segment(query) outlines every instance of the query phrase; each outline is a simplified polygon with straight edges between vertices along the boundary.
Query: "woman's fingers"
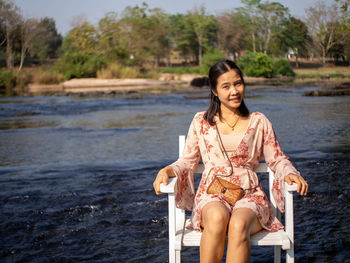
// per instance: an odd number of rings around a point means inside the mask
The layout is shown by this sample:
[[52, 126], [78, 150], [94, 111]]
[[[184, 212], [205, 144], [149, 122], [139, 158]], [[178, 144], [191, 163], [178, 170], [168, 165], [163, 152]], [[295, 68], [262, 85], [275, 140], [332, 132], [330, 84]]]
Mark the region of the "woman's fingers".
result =
[[297, 185], [297, 192], [301, 194], [299, 195], [306, 195], [308, 190], [308, 185], [302, 176], [291, 174], [290, 174], [285, 177], [285, 180], [290, 186], [294, 181]]
[[158, 195], [162, 193], [160, 190], [160, 184], [163, 183], [165, 185], [169, 184], [168, 183], [168, 177], [167, 173], [163, 170], [161, 170], [158, 174], [153, 184], [154, 189], [156, 194]]

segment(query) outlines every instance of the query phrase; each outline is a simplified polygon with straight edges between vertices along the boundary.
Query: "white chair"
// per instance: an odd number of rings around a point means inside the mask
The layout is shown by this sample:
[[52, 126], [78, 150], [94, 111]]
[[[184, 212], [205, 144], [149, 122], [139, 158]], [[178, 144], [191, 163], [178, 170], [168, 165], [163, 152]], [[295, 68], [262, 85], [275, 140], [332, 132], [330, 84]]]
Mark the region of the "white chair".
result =
[[[169, 235], [169, 263], [181, 263], [181, 248], [184, 246], [199, 246], [200, 244], [201, 232], [190, 230], [185, 227], [190, 223], [190, 219], [186, 219], [184, 210], [175, 207], [174, 189], [176, 178], [170, 178], [167, 186], [161, 184], [160, 190], [164, 193], [168, 193], [168, 213]], [[274, 263], [281, 262], [281, 249], [286, 251], [286, 262], [290, 263], [294, 262], [294, 238], [293, 205], [293, 191], [297, 190], [297, 184], [289, 185], [285, 182], [285, 230], [280, 230], [276, 232], [269, 232], [264, 229], [251, 237], [251, 244], [254, 246], [274, 246]], [[277, 208], [271, 192], [274, 175], [265, 163], [260, 163], [255, 171], [258, 173], [269, 173], [269, 182], [270, 200], [275, 214], [278, 219], [281, 220], [281, 213]], [[185, 136], [181, 135], [179, 138], [179, 156], [181, 156], [185, 143]], [[195, 173], [202, 173], [204, 169], [204, 164], [198, 164]]]

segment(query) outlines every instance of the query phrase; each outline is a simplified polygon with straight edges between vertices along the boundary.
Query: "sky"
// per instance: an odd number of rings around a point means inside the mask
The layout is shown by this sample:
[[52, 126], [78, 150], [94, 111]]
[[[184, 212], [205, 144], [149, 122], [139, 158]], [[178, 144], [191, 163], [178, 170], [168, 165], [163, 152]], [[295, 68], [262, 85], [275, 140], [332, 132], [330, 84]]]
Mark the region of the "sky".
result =
[[[150, 8], [160, 8], [169, 14], [184, 13], [204, 4], [209, 14], [218, 14], [224, 11], [233, 9], [242, 6], [240, 0], [153, 0], [67, 0], [12, 0], [21, 10], [24, 17], [28, 18], [32, 17], [37, 18], [50, 17], [55, 19], [58, 32], [64, 36], [70, 29], [75, 17], [82, 16], [95, 25], [107, 13], [113, 11], [119, 14], [123, 11], [126, 6], [130, 6], [141, 5], [143, 1], [148, 4]], [[296, 17], [301, 19], [305, 17], [305, 9], [313, 6], [318, 0], [274, 0], [289, 8], [291, 14]], [[334, 4], [335, 0], [322, 0], [328, 5]]]

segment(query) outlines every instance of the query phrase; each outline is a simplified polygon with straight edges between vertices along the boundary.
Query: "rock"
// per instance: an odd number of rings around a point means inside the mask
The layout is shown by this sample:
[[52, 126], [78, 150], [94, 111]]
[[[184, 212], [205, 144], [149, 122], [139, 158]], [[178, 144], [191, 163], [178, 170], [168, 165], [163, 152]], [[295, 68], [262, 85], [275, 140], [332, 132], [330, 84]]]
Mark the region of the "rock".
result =
[[341, 84], [334, 86], [330, 86], [321, 88], [317, 90], [310, 91], [304, 92], [303, 96], [349, 96], [350, 94], [350, 83], [341, 83]]
[[208, 87], [209, 85], [209, 81], [208, 77], [204, 76], [205, 77], [199, 77], [192, 79], [191, 83], [190, 81], [190, 86], [195, 87]]

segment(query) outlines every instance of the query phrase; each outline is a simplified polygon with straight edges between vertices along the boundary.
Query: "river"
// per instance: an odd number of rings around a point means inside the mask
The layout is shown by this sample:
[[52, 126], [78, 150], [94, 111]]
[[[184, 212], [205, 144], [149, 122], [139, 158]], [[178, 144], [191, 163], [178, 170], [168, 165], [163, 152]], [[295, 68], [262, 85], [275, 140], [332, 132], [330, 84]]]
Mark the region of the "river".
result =
[[[136, 97], [104, 97], [48, 96], [0, 98], [0, 262], [168, 262], [167, 197], [154, 195], [152, 183], [159, 169], [177, 159], [177, 135], [186, 133], [195, 112], [206, 110], [208, 99], [186, 99], [183, 94]], [[246, 102], [250, 110], [263, 112], [272, 122], [282, 148], [311, 186], [307, 197], [295, 196], [295, 250], [296, 262], [349, 262], [350, 250], [350, 97], [302, 97], [303, 92], [315, 87], [287, 88], [272, 88], [248, 90]], [[273, 248], [253, 247], [251, 262], [271, 262]], [[182, 262], [199, 262], [198, 248], [185, 248], [182, 253]], [[267, 178], [261, 178], [265, 187]]]

